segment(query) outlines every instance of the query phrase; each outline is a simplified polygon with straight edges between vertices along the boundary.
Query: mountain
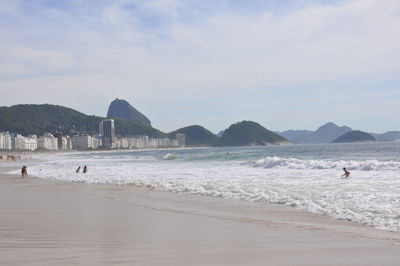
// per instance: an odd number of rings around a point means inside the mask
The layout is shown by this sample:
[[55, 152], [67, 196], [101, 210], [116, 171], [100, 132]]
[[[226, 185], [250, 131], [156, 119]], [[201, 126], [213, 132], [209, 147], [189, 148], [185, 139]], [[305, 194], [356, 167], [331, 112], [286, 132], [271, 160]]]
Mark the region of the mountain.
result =
[[339, 126], [331, 122], [328, 122], [309, 135], [302, 137], [297, 138], [297, 143], [329, 143], [331, 142], [340, 136], [347, 132], [352, 131], [352, 129], [346, 126], [339, 127]]
[[258, 145], [277, 144], [287, 142], [287, 140], [281, 136], [278, 135], [273, 132], [268, 130], [255, 122], [249, 121], [243, 121], [232, 125], [227, 129], [225, 130], [223, 134], [217, 142], [217, 146], [253, 146]]
[[285, 138], [290, 142], [294, 143], [298, 143], [301, 138], [303, 138], [313, 133], [315, 131], [307, 130], [286, 130], [288, 131], [278, 132], [274, 132], [277, 134]]
[[219, 137], [221, 137], [223, 135], [224, 131], [225, 130], [222, 130], [218, 132], [217, 135]]
[[[40, 135], [46, 132], [52, 132], [50, 133], [60, 132], [66, 135], [85, 134], [98, 134], [99, 126], [99, 122], [105, 118], [94, 116], [89, 116], [73, 109], [61, 106], [45, 104], [39, 105], [28, 104], [30, 105], [16, 105], [9, 107], [0, 107], [0, 131], [8, 131], [25, 135], [33, 134]], [[165, 133], [136, 121], [132, 121], [115, 118], [116, 135], [122, 136], [135, 135], [147, 135], [151, 137], [166, 137]]]
[[331, 142], [334, 143], [342, 143], [359, 142], [376, 141], [374, 137], [367, 133], [362, 131], [357, 130], [353, 131], [347, 132], [342, 135], [333, 141]]
[[390, 132], [385, 132], [387, 133], [380, 134], [375, 137], [377, 141], [385, 141], [400, 140], [400, 131], [388, 131]]
[[149, 119], [132, 106], [126, 101], [125, 100], [116, 98], [116, 99], [111, 102], [109, 106], [107, 114], [107, 118], [119, 118], [127, 120], [137, 121], [142, 123], [148, 126], [151, 126], [151, 123]]
[[201, 126], [197, 125], [193, 125], [193, 126], [184, 127], [174, 131], [168, 134], [169, 138], [175, 138], [175, 137], [177, 133], [181, 133], [185, 134], [186, 140], [186, 146], [210, 146], [214, 145], [217, 139], [217, 136], [213, 134], [213, 133]]

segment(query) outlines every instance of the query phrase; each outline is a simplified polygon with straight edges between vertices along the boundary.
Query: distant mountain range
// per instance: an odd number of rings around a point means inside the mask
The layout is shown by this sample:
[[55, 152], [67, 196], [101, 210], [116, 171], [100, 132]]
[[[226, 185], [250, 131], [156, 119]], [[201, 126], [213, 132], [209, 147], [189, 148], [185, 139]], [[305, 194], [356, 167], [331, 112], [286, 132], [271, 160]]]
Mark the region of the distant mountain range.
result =
[[280, 132], [274, 132], [281, 136], [287, 139], [289, 142], [294, 143], [298, 143], [302, 140], [300, 139], [303, 138], [313, 133], [315, 131], [307, 130], [286, 130], [288, 131]]
[[374, 134], [374, 138], [375, 137], [377, 141], [387, 141], [400, 140], [400, 131], [391, 131], [381, 134]]
[[[342, 136], [346, 140], [359, 141], [370, 138], [364, 134], [356, 133], [348, 126], [339, 126], [331, 122], [324, 124], [315, 131], [307, 130], [290, 130], [282, 132], [273, 132], [252, 121], [244, 121], [233, 124], [227, 129], [221, 131], [216, 135], [200, 125], [184, 127], [166, 134], [152, 127], [150, 120], [126, 101], [116, 98], [109, 106], [107, 117], [115, 119], [116, 136], [129, 136], [146, 135], [150, 137], [165, 137], [174, 138], [178, 132], [186, 135], [186, 146], [237, 146], [260, 145], [276, 144], [289, 142], [294, 143], [329, 143], [335, 141]], [[98, 126], [103, 117], [86, 115], [73, 109], [61, 106], [46, 104], [36, 105], [30, 104], [0, 107], [0, 131], [8, 131], [25, 135], [33, 134], [40, 135], [46, 132], [61, 133], [66, 135], [87, 134], [93, 135], [98, 134]], [[393, 131], [382, 134], [370, 134], [379, 141], [394, 140], [400, 140], [400, 131]], [[353, 132], [345, 136], [346, 132]]]
[[352, 131], [351, 127], [343, 126], [341, 127], [331, 122], [329, 122], [319, 127], [316, 131], [302, 130], [290, 130], [282, 132], [278, 132], [278, 134], [284, 137], [288, 137], [288, 140], [293, 143], [329, 143], [337, 138], [347, 132]]
[[[289, 141], [296, 144], [315, 143], [329, 143], [334, 141], [340, 137], [344, 134], [348, 132], [354, 132], [350, 127], [344, 126], [341, 127], [332, 122], [328, 122], [320, 127], [315, 131], [305, 130], [289, 130], [281, 132], [275, 132], [284, 137]], [[368, 134], [378, 141], [385, 141], [400, 140], [400, 131], [391, 131], [382, 134], [366, 133]], [[356, 133], [352, 133], [351, 136]]]

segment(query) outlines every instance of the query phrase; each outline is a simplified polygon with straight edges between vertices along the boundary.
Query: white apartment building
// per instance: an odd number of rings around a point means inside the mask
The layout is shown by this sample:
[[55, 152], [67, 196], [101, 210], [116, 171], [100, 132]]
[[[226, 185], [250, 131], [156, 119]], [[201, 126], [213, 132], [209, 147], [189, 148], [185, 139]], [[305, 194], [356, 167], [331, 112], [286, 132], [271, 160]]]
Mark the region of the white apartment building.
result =
[[38, 140], [36, 135], [31, 135], [27, 137], [21, 136], [23, 135], [16, 134], [15, 139], [15, 149], [20, 150], [30, 150], [32, 151], [37, 149], [38, 147]]
[[117, 148], [128, 149], [137, 148], [135, 149], [152, 148], [173, 147], [178, 147], [179, 145], [177, 140], [173, 140], [166, 138], [150, 138], [147, 136], [138, 136], [140, 137], [135, 137], [115, 138], [116, 149]]
[[3, 133], [0, 133], [0, 150], [3, 149], [5, 149], [5, 137]]
[[89, 148], [96, 149], [102, 145], [101, 139], [95, 138], [88, 135], [84, 135], [82, 136], [73, 136], [71, 140], [72, 140], [72, 147], [75, 149], [91, 149]]
[[26, 150], [30, 150], [32, 151], [37, 149], [38, 145], [37, 139], [36, 135], [32, 135], [34, 136], [28, 136], [25, 140], [25, 148]]
[[0, 150], [3, 149], [5, 149], [5, 135], [4, 133], [0, 133]]
[[92, 137], [92, 147], [93, 149], [97, 149], [98, 147], [102, 146], [102, 139], [100, 138]]
[[51, 151], [58, 150], [58, 140], [50, 133], [45, 133], [43, 136], [37, 139], [37, 148], [41, 148], [46, 149]]
[[151, 137], [148, 141], [147, 148], [157, 148], [157, 140], [152, 138]]
[[62, 136], [58, 138], [58, 146], [59, 150], [72, 150], [72, 141], [70, 137], [68, 136]]
[[157, 139], [157, 143], [158, 147], [170, 147], [171, 145], [171, 140], [167, 138], [163, 138], [161, 139]]
[[115, 140], [116, 148], [120, 148], [125, 149], [130, 148], [129, 138], [115, 138]]
[[12, 149], [11, 134], [10, 136], [9, 132], [0, 132], [0, 149], [10, 150]]

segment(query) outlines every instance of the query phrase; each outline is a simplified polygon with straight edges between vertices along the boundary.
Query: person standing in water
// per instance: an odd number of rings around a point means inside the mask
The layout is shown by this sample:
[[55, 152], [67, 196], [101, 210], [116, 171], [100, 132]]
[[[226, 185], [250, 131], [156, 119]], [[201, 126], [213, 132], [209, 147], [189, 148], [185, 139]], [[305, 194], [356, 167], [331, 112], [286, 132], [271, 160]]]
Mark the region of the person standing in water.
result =
[[24, 164], [21, 170], [21, 177], [23, 178], [28, 176], [27, 169], [27, 168]]
[[79, 173], [80, 171], [81, 166], [80, 168], [80, 166], [76, 169], [76, 173]]
[[348, 169], [344, 168], [343, 167], [344, 174], [341, 176], [344, 177], [348, 178], [350, 176], [350, 172], [346, 170]]
[[83, 173], [87, 173], [87, 166], [85, 165], [83, 169]]

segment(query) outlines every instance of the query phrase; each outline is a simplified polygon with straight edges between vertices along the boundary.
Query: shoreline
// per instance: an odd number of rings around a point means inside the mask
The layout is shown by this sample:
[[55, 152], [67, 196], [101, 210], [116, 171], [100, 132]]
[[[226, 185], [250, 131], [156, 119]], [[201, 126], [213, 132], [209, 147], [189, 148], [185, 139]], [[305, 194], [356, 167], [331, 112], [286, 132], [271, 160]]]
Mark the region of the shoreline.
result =
[[9, 265], [13, 264], [48, 265], [74, 263], [89, 265], [106, 264], [130, 265], [134, 264], [159, 265], [324, 265], [400, 265], [400, 234], [376, 229], [352, 222], [332, 219], [326, 216], [306, 212], [287, 206], [260, 204], [194, 195], [155, 191], [144, 187], [88, 184], [48, 180], [31, 177], [23, 179], [14, 175], [0, 174], [0, 218], [0, 252], [5, 255], [0, 256], [0, 264]]

